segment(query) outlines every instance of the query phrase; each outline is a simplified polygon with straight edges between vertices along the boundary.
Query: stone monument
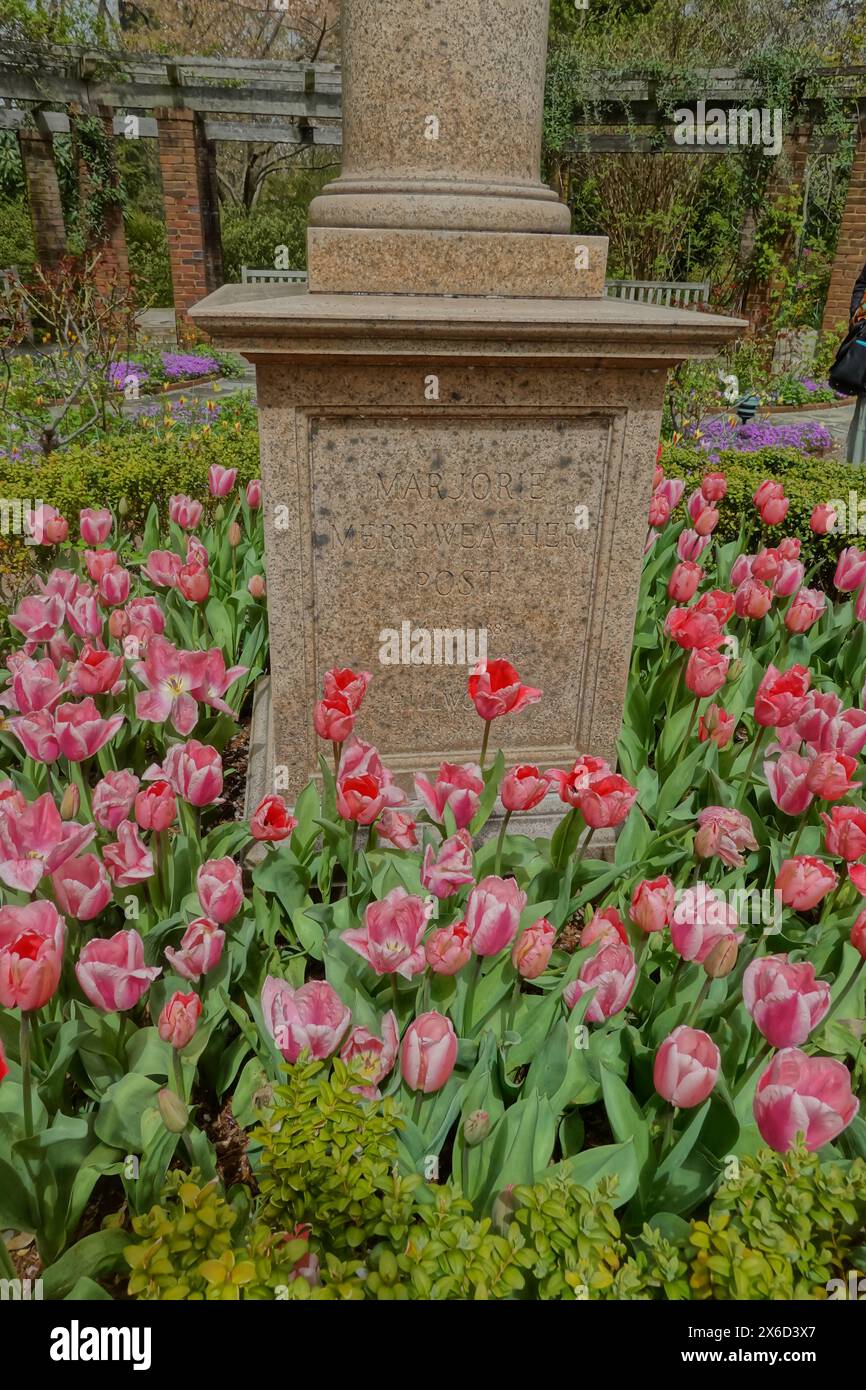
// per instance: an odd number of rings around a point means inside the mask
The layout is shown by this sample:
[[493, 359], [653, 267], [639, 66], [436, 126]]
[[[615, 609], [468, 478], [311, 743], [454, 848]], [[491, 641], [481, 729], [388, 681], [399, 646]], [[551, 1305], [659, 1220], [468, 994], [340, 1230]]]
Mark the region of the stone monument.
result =
[[666, 372], [684, 358], [712, 355], [744, 326], [735, 320], [603, 298], [608, 240], [569, 234], [569, 210], [539, 181], [547, 0], [343, 0], [343, 173], [310, 206], [308, 294], [272, 286], [225, 286], [193, 308], [192, 317], [220, 346], [238, 350], [256, 364], [264, 496], [272, 676], [264, 792], [274, 787], [274, 768], [288, 769], [289, 796], [306, 784], [320, 751], [311, 718], [325, 669], [342, 664], [373, 672], [358, 728], [404, 785], [444, 761], [477, 760], [482, 727], [465, 689], [476, 656], [508, 657], [543, 701], [493, 727], [508, 760], [563, 766], [585, 751], [613, 759], [624, 699]]

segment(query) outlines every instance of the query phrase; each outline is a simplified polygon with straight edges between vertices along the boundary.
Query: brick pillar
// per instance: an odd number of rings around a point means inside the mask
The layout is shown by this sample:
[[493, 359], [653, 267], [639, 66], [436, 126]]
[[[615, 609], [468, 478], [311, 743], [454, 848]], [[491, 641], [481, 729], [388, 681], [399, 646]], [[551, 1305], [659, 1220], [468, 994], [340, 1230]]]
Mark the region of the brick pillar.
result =
[[846, 201], [841, 222], [822, 323], [822, 331], [832, 331], [838, 323], [848, 321], [851, 296], [854, 284], [866, 260], [866, 125], [861, 125], [860, 136], [852, 165]]
[[[129, 267], [122, 208], [116, 204], [106, 204], [99, 234], [88, 238], [88, 250], [99, 250], [100, 258], [96, 273], [97, 283], [105, 289], [114, 281], [125, 290], [129, 285]], [[102, 125], [112, 153], [108, 178], [116, 187], [120, 178], [114, 154], [113, 110], [100, 104], [96, 109], [85, 113], [70, 107], [70, 122], [74, 138], [77, 120], [94, 116]], [[77, 156], [80, 204], [83, 212], [92, 193], [92, 175], [79, 149]]]
[[[797, 127], [784, 139], [782, 152], [768, 182], [765, 202], [771, 204], [786, 201], [795, 193], [802, 200], [802, 191], [809, 154], [810, 130], [805, 127]], [[752, 280], [748, 286], [743, 307], [753, 329], [759, 331], [767, 327], [773, 308], [783, 292], [782, 284], [776, 281], [760, 282]], [[776, 248], [784, 263], [793, 256], [796, 239], [795, 233], [791, 230]]]
[[37, 259], [44, 267], [54, 267], [66, 253], [66, 234], [59, 186], [54, 159], [52, 134], [48, 129], [20, 127], [18, 136]]
[[158, 123], [158, 148], [170, 259], [178, 339], [202, 336], [188, 316], [188, 309], [222, 283], [222, 263], [219, 229], [214, 143], [206, 139], [202, 119], [186, 109], [164, 108], [155, 113]]

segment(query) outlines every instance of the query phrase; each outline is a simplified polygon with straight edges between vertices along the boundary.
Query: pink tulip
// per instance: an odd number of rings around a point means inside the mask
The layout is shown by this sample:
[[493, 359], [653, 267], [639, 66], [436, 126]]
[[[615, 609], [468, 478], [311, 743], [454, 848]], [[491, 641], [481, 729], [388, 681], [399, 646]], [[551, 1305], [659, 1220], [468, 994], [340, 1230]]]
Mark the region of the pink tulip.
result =
[[385, 841], [400, 849], [409, 850], [416, 848], [418, 844], [417, 833], [417, 823], [411, 816], [394, 810], [386, 809], [381, 815], [377, 824], [377, 833], [380, 841]]
[[847, 806], [833, 806], [830, 813], [821, 812], [821, 818], [825, 826], [825, 843], [827, 851], [830, 855], [839, 856], [848, 861], [860, 859], [866, 852], [866, 813], [858, 808]]
[[178, 576], [178, 582], [177, 586], [181, 594], [188, 602], [200, 604], [206, 601], [210, 592], [210, 578], [207, 568], [197, 562], [191, 562], [181, 567]]
[[629, 910], [630, 920], [646, 933], [662, 931], [670, 922], [675, 904], [675, 890], [673, 882], [666, 874], [653, 880], [643, 880], [638, 884], [633, 893]]
[[714, 617], [721, 629], [735, 612], [735, 594], [726, 590], [714, 589], [704, 593], [692, 607], [691, 612], [696, 615], [707, 614]]
[[156, 723], [170, 721], [178, 733], [188, 736], [198, 720], [198, 707], [195, 692], [204, 678], [207, 653], [180, 651], [164, 637], [156, 635], [149, 641], [145, 661], [136, 663], [133, 669], [136, 676], [147, 688], [135, 695], [136, 713], [139, 719]]
[[626, 779], [618, 774], [611, 774], [602, 777], [591, 779], [589, 786], [580, 796], [580, 810], [588, 827], [593, 829], [617, 826], [626, 819], [637, 796], [637, 789], [629, 784]]
[[262, 489], [261, 480], [256, 479], [249, 481], [246, 487], [246, 500], [249, 507], [254, 510], [258, 509], [261, 505], [262, 501]]
[[653, 1070], [653, 1083], [658, 1094], [675, 1107], [686, 1109], [702, 1104], [712, 1092], [718, 1078], [721, 1064], [719, 1049], [706, 1032], [681, 1024], [672, 1031], [657, 1050]]
[[856, 759], [843, 753], [833, 751], [817, 754], [810, 764], [807, 775], [807, 783], [810, 790], [819, 799], [832, 801], [841, 799], [859, 788], [863, 783], [850, 781], [852, 773], [856, 770]]
[[753, 1105], [753, 1113], [762, 1138], [777, 1152], [790, 1152], [800, 1134], [804, 1135], [806, 1148], [814, 1151], [831, 1142], [852, 1122], [859, 1108], [859, 1102], [852, 1094], [850, 1072], [842, 1062], [819, 1056], [810, 1057], [794, 1046], [775, 1054], [758, 1082]]
[[117, 827], [117, 843], [105, 845], [103, 852], [103, 859], [110, 876], [116, 886], [129, 886], [145, 881], [154, 875], [154, 863], [152, 855], [141, 840], [137, 827], [132, 821], [124, 820]]
[[351, 1020], [351, 1013], [329, 983], [313, 979], [296, 990], [283, 980], [268, 975], [262, 991], [262, 1009], [266, 1029], [287, 1061], [293, 1064], [305, 1049], [311, 1058], [321, 1060], [330, 1056], [336, 1051]]
[[176, 794], [193, 806], [202, 807], [213, 804], [219, 800], [223, 785], [222, 761], [217, 749], [190, 738], [186, 743], [172, 745], [164, 758], [162, 768], [154, 768], [144, 775], [146, 780], [151, 780], [155, 777], [166, 777]]
[[495, 955], [512, 943], [519, 926], [521, 914], [527, 902], [527, 896], [518, 886], [514, 879], [503, 879], [494, 875], [489, 875], [481, 880], [471, 891], [466, 904], [465, 919], [472, 941], [473, 950], [479, 956]]
[[583, 1016], [589, 1022], [600, 1023], [620, 1012], [626, 1006], [635, 986], [637, 971], [634, 955], [629, 947], [619, 942], [600, 947], [581, 967], [579, 978], [567, 986], [563, 992], [563, 997], [568, 1008], [573, 1009], [581, 997], [591, 989], [596, 990]]
[[229, 495], [235, 486], [237, 475], [237, 468], [227, 468], [217, 464], [211, 464], [208, 473], [208, 482], [211, 495], [216, 498], [223, 498]]
[[721, 472], [710, 472], [704, 476], [700, 486], [703, 496], [709, 501], [720, 501], [727, 495], [727, 480], [725, 474]]
[[128, 819], [136, 795], [140, 786], [139, 778], [127, 770], [108, 772], [95, 788], [92, 797], [92, 810], [95, 821], [102, 829], [114, 833], [122, 821]]
[[514, 943], [511, 957], [512, 963], [522, 978], [532, 980], [541, 975], [547, 967], [551, 956], [556, 935], [556, 930], [546, 918], [543, 917], [523, 930]]
[[128, 571], [124, 568], [118, 566], [108, 570], [99, 580], [98, 585], [99, 599], [103, 606], [116, 606], [125, 603], [129, 596], [131, 577]]
[[435, 854], [432, 845], [426, 846], [421, 873], [421, 884], [439, 900], [452, 896], [461, 887], [473, 881], [474, 876], [471, 835], [465, 830], [459, 830], [456, 834], [443, 841]]
[[672, 513], [678, 506], [684, 492], [685, 484], [683, 480], [662, 478], [654, 490], [656, 494], [665, 498]]
[[824, 503], [815, 505], [812, 511], [809, 524], [811, 529], [815, 534], [824, 535], [833, 531], [837, 518], [837, 512], [828, 504]]
[[10, 687], [12, 706], [24, 715], [51, 710], [57, 702], [64, 690], [64, 686], [57, 677], [57, 671], [52, 661], [47, 657], [40, 660], [22, 659], [12, 672]]
[[711, 703], [699, 718], [698, 731], [698, 736], [700, 743], [712, 739], [720, 750], [728, 746], [732, 738], [736, 725], [736, 718], [728, 714], [723, 707], [715, 703]]
[[218, 966], [222, 957], [226, 935], [216, 922], [206, 917], [200, 917], [189, 923], [183, 935], [179, 949], [165, 947], [165, 955], [174, 972], [194, 983]]
[[32, 804], [16, 805], [11, 813], [0, 815], [0, 880], [12, 889], [32, 894], [45, 874], [51, 874], [67, 860], [77, 854], [93, 839], [96, 832], [93, 825], [82, 825], [72, 821], [64, 822], [51, 794], [45, 793]]
[[784, 495], [783, 485], [770, 480], [761, 484], [754, 495], [753, 499], [763, 525], [774, 526], [780, 524], [787, 514], [790, 502]]
[[177, 805], [174, 793], [168, 782], [164, 780], [157, 780], [138, 793], [135, 799], [134, 808], [135, 819], [141, 829], [152, 830], [159, 832], [166, 830], [175, 821], [177, 814]]
[[186, 531], [191, 531], [199, 524], [203, 511], [203, 507], [201, 503], [182, 494], [171, 496], [169, 500], [169, 516], [171, 521]]
[[157, 1030], [161, 1039], [178, 1051], [182, 1050], [194, 1037], [202, 1008], [202, 1001], [195, 992], [183, 993], [176, 990], [162, 1010], [157, 1023]]
[[744, 1005], [759, 1031], [774, 1049], [797, 1046], [805, 1042], [827, 1013], [830, 1006], [830, 986], [826, 981], [816, 979], [814, 967], [810, 962], [791, 963], [787, 955], [772, 955], [753, 960], [744, 972], [742, 987]]
[[67, 702], [57, 706], [54, 716], [55, 727], [60, 753], [71, 761], [80, 762], [92, 756], [113, 738], [125, 720], [124, 714], [113, 715], [106, 718], [102, 717], [93, 699], [89, 697], [77, 703]]
[[63, 622], [65, 613], [65, 604], [62, 598], [54, 594], [41, 596], [33, 595], [24, 598], [8, 619], [10, 625], [22, 633], [29, 642], [37, 643], [49, 641], [55, 634]]
[[361, 1025], [353, 1027], [340, 1050], [340, 1057], [365, 1084], [354, 1089], [367, 1099], [379, 1099], [378, 1084], [389, 1074], [395, 1062], [399, 1043], [399, 1034], [396, 1014], [391, 1009], [382, 1018], [382, 1034], [380, 1038]]
[[655, 528], [659, 528], [665, 525], [670, 518], [671, 507], [664, 494], [655, 491], [651, 497], [648, 514], [648, 525]]
[[739, 943], [744, 935], [735, 931], [737, 921], [735, 911], [705, 883], [699, 882], [695, 887], [682, 891], [671, 920], [671, 939], [674, 949], [684, 960], [702, 963], [718, 941], [732, 938]]
[[[236, 715], [223, 698], [235, 681], [249, 669], [245, 666], [237, 665], [226, 669], [223, 654], [219, 648], [211, 648], [202, 654], [198, 653], [183, 653], [192, 682], [191, 693], [195, 699], [235, 719]], [[203, 659], [199, 665], [196, 658], [203, 655]]]
[[471, 938], [464, 922], [460, 921], [433, 931], [425, 943], [425, 957], [427, 965], [434, 973], [448, 976], [456, 974], [470, 960], [472, 953]]
[[431, 1011], [421, 1015], [410, 1024], [403, 1039], [401, 1050], [401, 1072], [405, 1082], [410, 1088], [428, 1094], [440, 1090], [451, 1076], [457, 1058], [458, 1040], [451, 1020], [436, 1011]]
[[501, 802], [505, 810], [511, 813], [528, 811], [540, 803], [549, 790], [550, 780], [548, 775], [540, 772], [536, 765], [517, 765], [503, 777], [499, 792]]
[[168, 551], [152, 550], [148, 556], [144, 569], [144, 573], [151, 582], [158, 587], [165, 588], [176, 588], [182, 563], [181, 557], [174, 552]]
[[615, 907], [609, 907], [595, 911], [587, 925], [581, 930], [580, 943], [581, 950], [595, 942], [602, 941], [606, 944], [615, 944], [619, 942], [629, 945], [627, 932], [620, 916]]
[[81, 510], [79, 514], [79, 527], [81, 538], [89, 545], [101, 545], [110, 535], [113, 525], [113, 518], [111, 512], [106, 508], [96, 510], [88, 507]]
[[711, 650], [695, 649], [690, 653], [685, 672], [685, 682], [688, 689], [698, 697], [706, 697], [715, 693], [726, 683], [730, 662], [729, 658], [716, 651]]
[[776, 876], [775, 889], [780, 893], [783, 904], [798, 912], [810, 911], [837, 885], [837, 874], [823, 861], [811, 856], [797, 856], [783, 861]]
[[54, 995], [60, 980], [65, 940], [65, 924], [54, 905], [46, 900], [35, 900], [23, 906], [7, 906], [0, 908], [0, 1006], [29, 1012], [39, 1009]]
[[821, 590], [803, 588], [799, 591], [785, 614], [784, 620], [786, 628], [792, 633], [803, 633], [822, 617], [826, 609], [826, 597]]
[[[356, 672], [349, 668], [334, 668], [326, 671], [323, 682], [323, 698], [327, 700], [340, 696], [344, 697], [353, 711], [357, 712], [361, 705], [368, 685], [372, 677], [368, 672]], [[370, 745], [360, 745], [369, 749]]]
[[675, 607], [670, 610], [665, 621], [664, 630], [683, 650], [692, 650], [698, 648], [718, 648], [723, 640], [721, 626], [713, 613], [698, 609], [695, 605], [689, 608]]
[[415, 777], [415, 786], [418, 797], [431, 819], [438, 824], [443, 823], [446, 805], [452, 810], [457, 830], [467, 827], [476, 813], [484, 786], [478, 765], [472, 763], [460, 765], [445, 763], [440, 765], [434, 783], [417, 773]]
[[670, 577], [667, 588], [668, 597], [676, 604], [687, 604], [694, 596], [698, 588], [704, 573], [701, 567], [692, 561], [682, 561], [675, 566]]
[[579, 809], [584, 792], [589, 788], [590, 784], [610, 775], [611, 769], [605, 760], [590, 755], [578, 759], [569, 771], [551, 769], [548, 774], [551, 786], [557, 786], [561, 801]]
[[247, 586], [249, 594], [254, 600], [259, 601], [265, 596], [266, 590], [266, 582], [263, 576], [258, 574], [252, 574], [249, 579]]
[[362, 775], [338, 777], [336, 784], [336, 805], [338, 813], [343, 819], [365, 825], [373, 825], [385, 805], [385, 790], [380, 780], [370, 772]]
[[782, 560], [773, 588], [774, 594], [779, 597], [789, 597], [797, 592], [803, 583], [805, 576], [805, 567], [800, 560]]
[[755, 699], [754, 716], [757, 722], [764, 727], [780, 728], [794, 723], [802, 712], [811, 677], [806, 667], [795, 665], [785, 672], [781, 672], [771, 663], [758, 687]]
[[125, 607], [124, 612], [133, 627], [149, 629], [152, 635], [162, 634], [165, 627], [165, 617], [158, 600], [151, 595], [130, 600]]
[[834, 586], [842, 592], [851, 592], [861, 588], [866, 581], [866, 551], [860, 551], [854, 547], [849, 547], [842, 550], [838, 557], [834, 580]]
[[54, 718], [47, 710], [41, 710], [28, 715], [13, 717], [8, 720], [9, 727], [22, 745], [26, 754], [37, 762], [54, 763], [60, 755], [60, 747], [56, 732]]
[[677, 554], [679, 559], [683, 561], [689, 560], [697, 561], [703, 552], [711, 542], [710, 536], [701, 536], [694, 530], [690, 528], [684, 528], [680, 533], [677, 543]]
[[143, 941], [135, 929], [124, 929], [108, 939], [92, 938], [81, 950], [75, 971], [79, 983], [88, 1000], [97, 1008], [104, 1012], [127, 1011], [135, 1006], [161, 972], [161, 967], [145, 966]]
[[773, 594], [769, 587], [758, 579], [751, 577], [742, 581], [736, 591], [735, 596], [735, 611], [738, 617], [754, 620], [760, 620], [766, 615], [772, 604]]
[[523, 685], [517, 671], [508, 661], [500, 659], [481, 663], [469, 678], [468, 685], [469, 695], [480, 717], [486, 722], [510, 713], [517, 713], [541, 700], [541, 690]]
[[866, 910], [862, 910], [858, 915], [851, 929], [850, 936], [850, 943], [862, 958], [866, 961]]
[[105, 870], [99, 858], [94, 854], [88, 854], [78, 858], [69, 858], [55, 870], [51, 876], [55, 899], [62, 914], [82, 922], [90, 921], [98, 917], [112, 899], [112, 890]]
[[6, 1057], [2, 1042], [0, 1040], [0, 1085], [9, 1072], [9, 1068], [6, 1059]]
[[764, 759], [764, 772], [772, 800], [777, 807], [787, 814], [794, 816], [801, 815], [812, 802], [813, 794], [808, 781], [808, 776], [812, 763], [792, 750], [784, 750], [775, 761]]
[[379, 975], [398, 973], [408, 980], [425, 968], [425, 954], [421, 944], [428, 920], [428, 912], [422, 899], [411, 895], [401, 885], [391, 890], [382, 901], [372, 901], [365, 910], [364, 927], [351, 929], [343, 933], [342, 940], [366, 960]]
[[751, 558], [750, 569], [751, 577], [764, 583], [770, 585], [774, 584], [782, 564], [782, 558], [778, 547], [765, 547], [756, 555]]
[[207, 860], [198, 870], [196, 883], [198, 896], [205, 914], [222, 926], [234, 918], [242, 907], [244, 900], [241, 867], [230, 857]]
[[68, 523], [54, 507], [47, 504], [42, 504], [34, 510], [28, 511], [25, 515], [25, 528], [38, 544], [53, 545], [62, 543], [68, 538]]

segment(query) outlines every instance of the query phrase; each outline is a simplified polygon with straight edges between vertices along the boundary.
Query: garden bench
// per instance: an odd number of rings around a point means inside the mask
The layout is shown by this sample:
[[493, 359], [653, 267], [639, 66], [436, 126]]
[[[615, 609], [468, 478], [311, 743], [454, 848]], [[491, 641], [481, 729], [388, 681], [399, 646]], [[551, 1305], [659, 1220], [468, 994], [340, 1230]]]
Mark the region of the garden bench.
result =
[[710, 282], [648, 282], [633, 280], [607, 280], [604, 295], [630, 301], [682, 308], [709, 303]]

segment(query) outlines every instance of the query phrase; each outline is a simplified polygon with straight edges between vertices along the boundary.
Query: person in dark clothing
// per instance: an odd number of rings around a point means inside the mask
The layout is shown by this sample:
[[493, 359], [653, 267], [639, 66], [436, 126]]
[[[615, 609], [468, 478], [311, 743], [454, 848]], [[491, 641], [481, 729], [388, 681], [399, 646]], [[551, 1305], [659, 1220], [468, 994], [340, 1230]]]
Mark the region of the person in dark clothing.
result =
[[[866, 462], [866, 393], [861, 392], [858, 396], [853, 419], [848, 433], [846, 445], [846, 457], [850, 463], [863, 466]], [[850, 309], [851, 329], [855, 327], [855, 321], [861, 323], [863, 331], [862, 336], [866, 336], [866, 265], [864, 265], [853, 287]]]

